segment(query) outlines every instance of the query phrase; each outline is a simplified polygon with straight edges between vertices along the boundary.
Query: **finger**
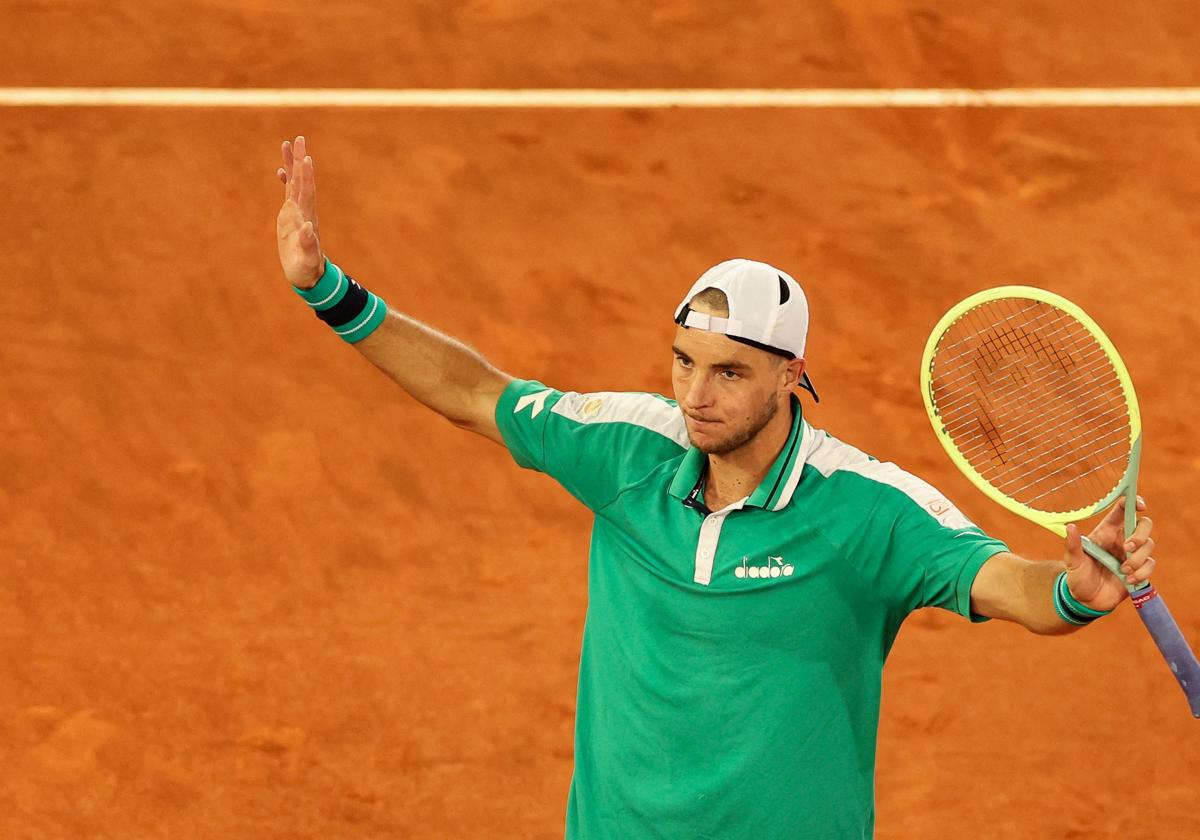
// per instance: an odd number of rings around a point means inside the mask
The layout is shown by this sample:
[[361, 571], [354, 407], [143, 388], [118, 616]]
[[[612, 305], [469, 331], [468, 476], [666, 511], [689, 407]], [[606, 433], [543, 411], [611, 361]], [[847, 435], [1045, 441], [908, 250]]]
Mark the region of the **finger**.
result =
[[[293, 197], [302, 210], [305, 211], [306, 174], [303, 159], [298, 159], [292, 173], [292, 181], [294, 185]], [[309, 215], [305, 212], [305, 219]]]
[[306, 141], [303, 135], [297, 135], [293, 143], [293, 150], [294, 162], [292, 170], [292, 178], [295, 183], [295, 188], [293, 196], [303, 209], [304, 205], [301, 199], [304, 187], [303, 161], [307, 154], [306, 147]]
[[1124, 521], [1125, 497], [1121, 496], [1117, 501], [1108, 511], [1101, 524], [1114, 527], [1121, 527]]
[[1122, 571], [1127, 572], [1135, 571], [1143, 566], [1150, 557], [1151, 554], [1156, 546], [1155, 541], [1151, 538], [1147, 538], [1143, 544], [1135, 551], [1128, 555], [1122, 563]]
[[282, 154], [283, 164], [282, 168], [285, 174], [284, 183], [287, 188], [285, 192], [285, 198], [294, 198], [294, 186], [292, 182], [292, 176], [295, 160], [292, 145], [290, 141], [284, 141], [281, 148]]
[[[1143, 496], [1137, 495], [1136, 500], [1135, 510], [1140, 512], [1147, 509], [1147, 504]], [[1123, 514], [1126, 504], [1126, 497], [1121, 495], [1114, 507]]]
[[281, 167], [277, 171], [277, 177], [282, 183], [286, 185], [288, 179], [286, 170]]
[[302, 227], [300, 231], [300, 242], [304, 251], [311, 251], [317, 249], [317, 238], [314, 227], [311, 221], [307, 221]]
[[1135, 584], [1145, 582], [1149, 580], [1156, 566], [1156, 562], [1153, 558], [1147, 557], [1141, 567], [1132, 572], [1127, 574], [1125, 579], [1128, 583]]
[[300, 195], [298, 201], [307, 218], [312, 218], [315, 204], [315, 180], [314, 165], [311, 156], [306, 156], [303, 160], [301, 166], [302, 177]]
[[1142, 517], [1137, 522], [1134, 532], [1129, 535], [1123, 547], [1127, 555], [1134, 552], [1149, 540], [1153, 524], [1152, 520], [1148, 517]]

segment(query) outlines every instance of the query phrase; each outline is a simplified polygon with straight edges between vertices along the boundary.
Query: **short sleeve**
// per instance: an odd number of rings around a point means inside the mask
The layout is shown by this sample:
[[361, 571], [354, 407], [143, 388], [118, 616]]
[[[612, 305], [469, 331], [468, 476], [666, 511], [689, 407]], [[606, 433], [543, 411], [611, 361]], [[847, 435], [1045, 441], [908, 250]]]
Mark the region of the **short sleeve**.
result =
[[[955, 508], [944, 502], [946, 508], [940, 516], [916, 504], [908, 505], [896, 523], [891, 549], [894, 561], [919, 568], [922, 578], [909, 609], [933, 606], [952, 611], [976, 621], [987, 620], [970, 612], [970, 593], [975, 577], [985, 562], [995, 554], [1009, 551], [1004, 543], [987, 535], [964, 518]], [[945, 521], [957, 517], [961, 522]]]
[[970, 612], [970, 591], [978, 571], [989, 558], [1009, 549], [1004, 543], [987, 535], [969, 520], [937, 488], [889, 463], [873, 463], [870, 470], [871, 477], [877, 481], [880, 492], [863, 538], [883, 543], [883, 578], [889, 582], [892, 602], [897, 604], [905, 614], [921, 607], [940, 607], [976, 621], [987, 620]]
[[599, 510], [611, 502], [625, 486], [640, 479], [661, 462], [680, 455], [688, 446], [682, 415], [673, 402], [657, 394], [616, 392], [579, 393], [558, 391], [534, 380], [513, 380], [505, 389], [496, 405], [496, 423], [507, 448], [518, 465], [548, 474], [592, 510]]

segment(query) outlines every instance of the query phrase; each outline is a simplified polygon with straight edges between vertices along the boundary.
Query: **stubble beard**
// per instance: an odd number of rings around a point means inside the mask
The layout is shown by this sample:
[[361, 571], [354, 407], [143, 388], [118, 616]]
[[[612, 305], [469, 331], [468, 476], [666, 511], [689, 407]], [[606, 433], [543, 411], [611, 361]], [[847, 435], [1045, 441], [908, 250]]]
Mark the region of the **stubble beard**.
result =
[[773, 395], [763, 407], [759, 414], [748, 422], [746, 426], [731, 433], [729, 437], [704, 445], [699, 444], [690, 434], [689, 439], [693, 447], [708, 455], [726, 455], [736, 450], [751, 441], [777, 414], [779, 407], [778, 397]]

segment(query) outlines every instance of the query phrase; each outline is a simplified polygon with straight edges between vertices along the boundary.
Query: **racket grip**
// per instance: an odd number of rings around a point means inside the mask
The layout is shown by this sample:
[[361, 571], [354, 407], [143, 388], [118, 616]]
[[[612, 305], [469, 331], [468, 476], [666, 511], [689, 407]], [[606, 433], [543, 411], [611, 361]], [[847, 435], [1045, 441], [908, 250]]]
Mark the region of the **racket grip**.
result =
[[1150, 586], [1130, 594], [1136, 610], [1185, 693], [1193, 716], [1200, 719], [1200, 665], [1165, 603], [1154, 587]]

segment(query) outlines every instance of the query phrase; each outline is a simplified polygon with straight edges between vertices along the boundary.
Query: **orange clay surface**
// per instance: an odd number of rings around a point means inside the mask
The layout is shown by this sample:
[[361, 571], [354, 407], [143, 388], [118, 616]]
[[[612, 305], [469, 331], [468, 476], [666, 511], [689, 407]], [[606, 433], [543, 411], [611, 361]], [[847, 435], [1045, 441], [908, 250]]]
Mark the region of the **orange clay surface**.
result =
[[[669, 390], [670, 310], [697, 274], [717, 260], [743, 255], [779, 263], [806, 285], [813, 312], [809, 360], [824, 402], [809, 413], [814, 424], [937, 483], [985, 528], [1031, 556], [1058, 556], [1057, 540], [995, 508], [954, 472], [927, 425], [916, 383], [926, 333], [945, 309], [972, 290], [1013, 281], [1043, 285], [1082, 303], [1122, 348], [1142, 398], [1147, 448], [1142, 483], [1158, 528], [1159, 583], [1187, 636], [1200, 645], [1200, 571], [1192, 537], [1200, 509], [1200, 458], [1193, 418], [1200, 318], [1200, 112], [1195, 110], [781, 111], [324, 111], [7, 109], [0, 111], [0, 234], [5, 264], [0, 364], [0, 838], [553, 838], [561, 835], [571, 763], [574, 686], [585, 602], [588, 514], [548, 479], [518, 469], [503, 450], [424, 411], [317, 322], [280, 278], [273, 247], [278, 142], [303, 131], [316, 157], [324, 243], [329, 253], [397, 307], [471, 342], [506, 371], [569, 389]], [[902, 2], [656, 3], [641, 15], [618, 3], [428, 2], [382, 15], [373, 4], [173, 3], [22, 2], [1, 12], [0, 84], [428, 86], [1196, 84], [1198, 44], [1191, 3], [1102, 4], [1077, 21], [1027, 1], [966, 17]], [[1200, 728], [1129, 606], [1081, 634], [1060, 640], [926, 610], [906, 622], [885, 672], [877, 783], [879, 838], [1194, 838], [1200, 801]]]

